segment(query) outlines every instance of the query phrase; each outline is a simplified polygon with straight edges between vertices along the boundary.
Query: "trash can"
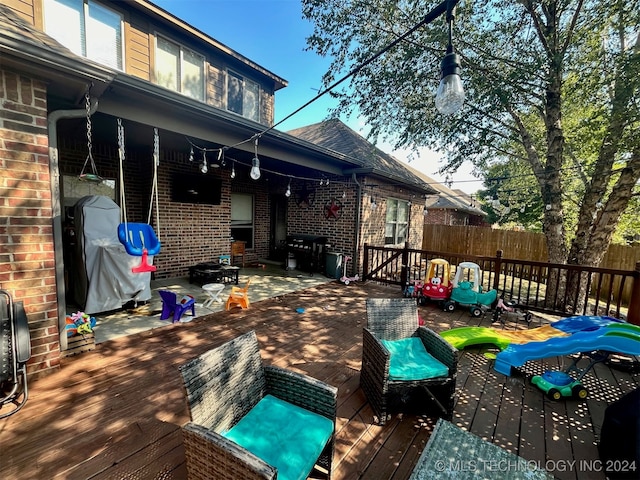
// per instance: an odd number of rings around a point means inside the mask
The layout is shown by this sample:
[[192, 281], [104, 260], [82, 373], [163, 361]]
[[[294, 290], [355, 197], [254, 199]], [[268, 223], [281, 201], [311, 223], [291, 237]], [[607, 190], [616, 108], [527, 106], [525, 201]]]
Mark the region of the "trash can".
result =
[[325, 271], [325, 276], [329, 278], [335, 279], [339, 279], [342, 275], [343, 261], [343, 254], [336, 252], [326, 252]]

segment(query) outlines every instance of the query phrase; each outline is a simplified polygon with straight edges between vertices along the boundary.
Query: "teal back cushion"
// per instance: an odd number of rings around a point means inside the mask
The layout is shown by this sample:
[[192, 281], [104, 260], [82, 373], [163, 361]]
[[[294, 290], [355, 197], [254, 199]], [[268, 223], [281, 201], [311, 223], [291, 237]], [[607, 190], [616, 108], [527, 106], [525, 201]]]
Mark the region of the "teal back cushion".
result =
[[266, 395], [257, 405], [223, 436], [237, 443], [270, 465], [276, 468], [278, 472], [277, 476], [279, 480], [301, 480], [306, 479], [333, 433], [334, 423], [329, 419], [270, 395]]
[[448, 367], [435, 358], [427, 352], [420, 338], [416, 337], [410, 337], [397, 340], [381, 340], [382, 344], [388, 349], [391, 355], [390, 361], [389, 380], [405, 381], [421, 380], [439, 377], [443, 377], [448, 375]]

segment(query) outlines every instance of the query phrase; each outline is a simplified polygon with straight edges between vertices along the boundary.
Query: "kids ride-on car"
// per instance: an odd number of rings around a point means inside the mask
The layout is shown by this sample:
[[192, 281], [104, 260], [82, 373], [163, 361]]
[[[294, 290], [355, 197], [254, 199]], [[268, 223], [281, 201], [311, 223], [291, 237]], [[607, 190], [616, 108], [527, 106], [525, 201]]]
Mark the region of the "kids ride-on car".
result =
[[481, 284], [482, 278], [480, 268], [477, 264], [470, 262], [461, 262], [457, 267], [455, 276], [452, 282], [452, 289], [450, 299], [444, 303], [444, 310], [450, 312], [455, 310], [457, 305], [469, 306], [472, 317], [479, 317], [495, 303], [497, 299], [497, 291], [494, 289], [483, 293]]
[[588, 396], [588, 391], [580, 381], [575, 379], [565, 372], [548, 370], [541, 375], [537, 375], [531, 378], [531, 383], [535, 385], [547, 395], [551, 399], [556, 401], [563, 397], [584, 399]]
[[433, 300], [442, 302], [446, 300], [450, 297], [453, 285], [450, 281], [450, 263], [446, 260], [437, 258], [430, 261], [425, 281], [418, 294], [418, 304], [424, 306], [428, 300]]
[[513, 316], [524, 319], [528, 325], [531, 323], [532, 317], [532, 313], [518, 307], [517, 303], [513, 301], [506, 301], [501, 297], [500, 297], [494, 310], [493, 317], [493, 322], [495, 323], [499, 322], [504, 325], [508, 316]]

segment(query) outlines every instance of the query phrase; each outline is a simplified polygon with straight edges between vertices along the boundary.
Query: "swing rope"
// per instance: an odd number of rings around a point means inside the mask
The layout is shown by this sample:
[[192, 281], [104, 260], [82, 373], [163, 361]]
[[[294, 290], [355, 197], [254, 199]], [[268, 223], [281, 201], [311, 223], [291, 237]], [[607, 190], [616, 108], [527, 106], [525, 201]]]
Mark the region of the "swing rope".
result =
[[148, 223], [151, 224], [154, 198], [155, 198], [156, 225], [157, 237], [160, 242], [160, 233], [159, 203], [157, 182], [158, 182], [159, 150], [159, 138], [158, 129], [154, 127], [154, 139], [153, 162], [153, 175], [151, 195], [148, 217]]
[[124, 128], [122, 124], [122, 120], [118, 117], [117, 122], [117, 138], [118, 144], [119, 166], [120, 195], [121, 215], [121, 223], [124, 223], [126, 231], [128, 231], [127, 225], [126, 200], [124, 178], [125, 145], [124, 132]]

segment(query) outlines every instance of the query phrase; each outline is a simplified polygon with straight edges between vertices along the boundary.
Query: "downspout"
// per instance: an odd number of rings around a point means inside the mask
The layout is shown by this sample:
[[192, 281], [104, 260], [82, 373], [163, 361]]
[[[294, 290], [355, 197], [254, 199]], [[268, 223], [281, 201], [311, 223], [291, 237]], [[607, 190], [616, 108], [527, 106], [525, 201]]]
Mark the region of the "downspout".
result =
[[[356, 195], [356, 208], [355, 233], [355, 241], [354, 264], [357, 270], [353, 273], [358, 273], [360, 266], [360, 255], [359, 251], [361, 232], [361, 224], [362, 188], [361, 184], [357, 181], [357, 177], [354, 171], [352, 174], [352, 179], [357, 186]], [[362, 276], [364, 278], [364, 271]]]
[[65, 330], [66, 306], [66, 291], [64, 279], [64, 269], [62, 223], [62, 213], [60, 187], [60, 176], [57, 131], [57, 122], [62, 119], [82, 118], [94, 114], [98, 107], [98, 101], [92, 99], [89, 111], [85, 109], [67, 110], [57, 110], [50, 113], [47, 118], [49, 142], [49, 162], [50, 184], [52, 199], [52, 222], [54, 246], [54, 254], [56, 273], [56, 285], [58, 312], [59, 343], [61, 352], [67, 349], [68, 344]]

